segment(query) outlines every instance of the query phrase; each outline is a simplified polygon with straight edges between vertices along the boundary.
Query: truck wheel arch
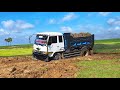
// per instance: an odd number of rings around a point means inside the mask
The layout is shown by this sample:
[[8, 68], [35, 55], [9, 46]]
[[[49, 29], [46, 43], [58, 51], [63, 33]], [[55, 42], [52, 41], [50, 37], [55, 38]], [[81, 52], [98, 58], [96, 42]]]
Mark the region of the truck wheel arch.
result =
[[55, 54], [54, 52], [53, 59], [56, 60], [62, 59], [62, 54], [60, 52], [56, 52]]

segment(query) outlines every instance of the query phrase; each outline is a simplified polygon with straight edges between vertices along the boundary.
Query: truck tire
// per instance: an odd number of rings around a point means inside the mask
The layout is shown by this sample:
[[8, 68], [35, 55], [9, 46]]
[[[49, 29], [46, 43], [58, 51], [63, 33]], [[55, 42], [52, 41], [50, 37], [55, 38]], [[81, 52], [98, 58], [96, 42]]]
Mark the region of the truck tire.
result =
[[36, 55], [33, 53], [32, 56], [32, 60], [38, 60]]
[[57, 60], [62, 59], [62, 55], [60, 53], [56, 53], [54, 56], [54, 60]]
[[48, 57], [44, 59], [45, 62], [49, 62], [50, 61]]
[[88, 56], [89, 54], [89, 49], [88, 51], [87, 47], [83, 47], [81, 50], [80, 56]]
[[61, 53], [61, 59], [64, 59], [64, 55], [65, 54]]
[[39, 60], [37, 58], [33, 57], [32, 56], [32, 60]]
[[93, 55], [93, 50], [89, 50], [89, 55]]

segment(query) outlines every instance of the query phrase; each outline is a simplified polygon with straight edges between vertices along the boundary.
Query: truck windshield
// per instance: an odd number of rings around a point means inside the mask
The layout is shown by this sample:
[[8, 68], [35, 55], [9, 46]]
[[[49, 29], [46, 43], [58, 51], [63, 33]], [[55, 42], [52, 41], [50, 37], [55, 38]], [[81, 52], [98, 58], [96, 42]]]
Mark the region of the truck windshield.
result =
[[48, 36], [42, 35], [37, 35], [35, 40], [35, 44], [40, 45], [46, 45], [47, 40]]

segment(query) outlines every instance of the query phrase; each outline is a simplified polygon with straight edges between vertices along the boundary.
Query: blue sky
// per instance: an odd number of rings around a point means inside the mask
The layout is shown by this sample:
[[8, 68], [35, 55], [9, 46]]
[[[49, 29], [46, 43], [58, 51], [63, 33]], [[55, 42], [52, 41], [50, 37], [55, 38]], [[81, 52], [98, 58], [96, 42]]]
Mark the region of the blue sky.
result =
[[95, 34], [95, 38], [96, 40], [100, 39], [119, 38], [120, 38], [120, 12], [0, 12], [0, 45], [4, 45], [6, 44], [4, 40], [5, 38], [12, 37], [13, 39], [13, 44], [26, 44], [30, 41], [28, 41], [28, 37], [33, 34], [39, 32], [44, 32], [48, 31], [53, 32], [63, 32], [61, 33], [68, 32], [76, 33], [83, 32], [89, 32], [93, 34]]

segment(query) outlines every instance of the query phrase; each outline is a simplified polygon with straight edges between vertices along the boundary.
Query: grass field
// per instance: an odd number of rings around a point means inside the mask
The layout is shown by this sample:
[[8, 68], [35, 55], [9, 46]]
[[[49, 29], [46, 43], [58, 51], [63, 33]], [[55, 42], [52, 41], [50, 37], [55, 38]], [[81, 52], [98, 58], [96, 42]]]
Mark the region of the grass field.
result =
[[[108, 58], [109, 60], [94, 60], [90, 61], [86, 60], [84, 61], [80, 61], [75, 64], [79, 65], [77, 66], [80, 67], [79, 71], [77, 73], [77, 78], [120, 78], [120, 59], [112, 59], [112, 60]], [[94, 53], [103, 53], [107, 54], [106, 53], [110, 54], [114, 53], [118, 54], [116, 53], [120, 53], [120, 39], [110, 39], [106, 40], [96, 40], [95, 42], [94, 49]], [[104, 57], [102, 58], [104, 59]]]
[[24, 44], [22, 45], [18, 45], [6, 46], [0, 46], [0, 49], [8, 49], [21, 48], [32, 48], [32, 44]]
[[32, 53], [32, 45], [31, 44], [27, 44], [25, 45], [21, 45], [7, 46], [0, 46], [0, 56], [12, 56], [25, 55], [31, 55]]
[[119, 38], [117, 39], [111, 39], [99, 40], [95, 40], [95, 44], [116, 44], [120, 43], [120, 39]]
[[76, 77], [81, 78], [119, 78], [120, 76], [120, 59], [118, 60], [103, 60], [97, 61], [99, 60], [87, 61], [81, 61], [77, 63], [78, 66], [82, 68], [83, 69], [80, 69], [79, 73], [78, 71], [78, 76]]
[[14, 48], [12, 49], [1, 49], [0, 52], [0, 56], [11, 56], [24, 55], [31, 55], [32, 53], [32, 48]]
[[95, 53], [120, 53], [120, 39], [107, 39], [105, 40], [97, 40], [95, 41], [94, 50]]

